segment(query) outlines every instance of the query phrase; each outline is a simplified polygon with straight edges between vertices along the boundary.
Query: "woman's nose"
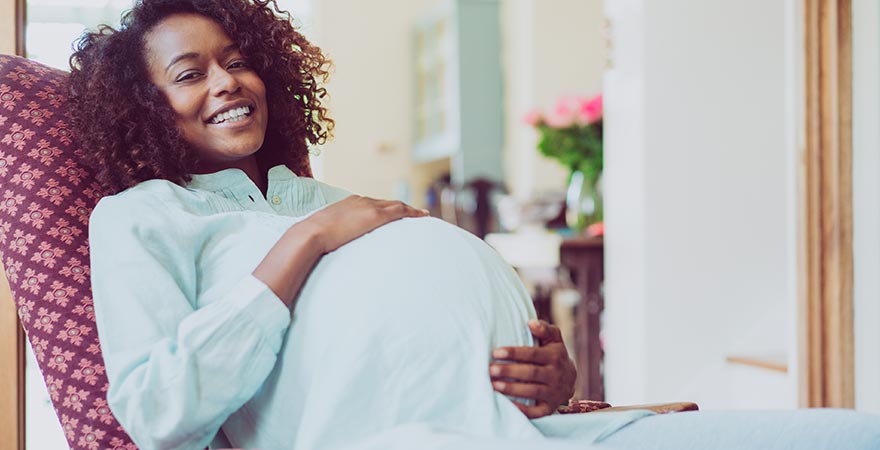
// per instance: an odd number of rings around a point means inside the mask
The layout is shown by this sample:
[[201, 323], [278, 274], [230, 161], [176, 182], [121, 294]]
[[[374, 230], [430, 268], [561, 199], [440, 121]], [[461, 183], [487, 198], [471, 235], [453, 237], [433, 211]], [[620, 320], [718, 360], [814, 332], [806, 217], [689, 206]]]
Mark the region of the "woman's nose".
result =
[[213, 96], [217, 96], [234, 93], [238, 91], [240, 87], [240, 85], [235, 77], [223, 67], [217, 66], [212, 70], [211, 79], [211, 88]]

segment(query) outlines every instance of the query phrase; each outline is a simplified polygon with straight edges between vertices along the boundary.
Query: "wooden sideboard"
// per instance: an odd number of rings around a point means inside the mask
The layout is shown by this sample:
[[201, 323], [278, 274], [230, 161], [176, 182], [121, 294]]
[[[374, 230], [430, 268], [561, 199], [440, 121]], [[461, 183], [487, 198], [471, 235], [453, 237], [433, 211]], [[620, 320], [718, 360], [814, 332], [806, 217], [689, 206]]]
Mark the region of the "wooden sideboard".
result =
[[603, 352], [600, 340], [600, 316], [604, 306], [604, 302], [602, 286], [604, 278], [604, 249], [602, 237], [578, 237], [564, 240], [560, 248], [560, 264], [569, 272], [581, 298], [575, 309], [575, 357], [578, 373], [576, 392], [577, 398], [604, 401]]

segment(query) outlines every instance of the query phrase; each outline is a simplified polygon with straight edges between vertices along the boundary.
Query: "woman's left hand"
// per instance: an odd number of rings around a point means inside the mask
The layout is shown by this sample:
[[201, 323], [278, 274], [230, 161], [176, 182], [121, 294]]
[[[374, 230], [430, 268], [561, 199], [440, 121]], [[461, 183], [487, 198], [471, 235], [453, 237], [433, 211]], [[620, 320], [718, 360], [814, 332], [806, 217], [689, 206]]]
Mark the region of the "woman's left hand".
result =
[[492, 356], [497, 360], [511, 361], [507, 363], [490, 364], [490, 374], [494, 389], [502, 394], [535, 400], [531, 407], [520, 403], [513, 403], [530, 419], [546, 416], [555, 412], [558, 406], [565, 404], [573, 396], [576, 377], [576, 369], [563, 342], [559, 328], [544, 321], [530, 320], [528, 325], [533, 335], [540, 343], [540, 347], [503, 347], [494, 350]]

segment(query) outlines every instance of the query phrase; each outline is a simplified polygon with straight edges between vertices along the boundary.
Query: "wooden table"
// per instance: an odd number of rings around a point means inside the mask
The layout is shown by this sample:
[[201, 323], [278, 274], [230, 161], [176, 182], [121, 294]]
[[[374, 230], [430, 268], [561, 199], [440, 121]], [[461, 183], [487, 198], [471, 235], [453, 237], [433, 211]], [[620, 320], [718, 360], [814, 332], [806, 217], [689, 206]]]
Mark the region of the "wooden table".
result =
[[604, 401], [603, 356], [599, 335], [600, 331], [600, 316], [604, 306], [602, 287], [604, 276], [604, 249], [602, 237], [578, 237], [564, 240], [560, 248], [560, 264], [568, 270], [581, 298], [575, 309], [575, 357], [578, 373], [576, 392], [577, 398]]

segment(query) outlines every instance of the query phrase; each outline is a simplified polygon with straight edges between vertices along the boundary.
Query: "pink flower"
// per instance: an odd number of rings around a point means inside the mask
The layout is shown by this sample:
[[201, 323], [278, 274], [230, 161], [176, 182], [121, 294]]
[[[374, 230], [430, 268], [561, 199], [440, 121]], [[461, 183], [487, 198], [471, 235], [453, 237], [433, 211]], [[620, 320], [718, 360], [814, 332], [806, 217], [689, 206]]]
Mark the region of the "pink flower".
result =
[[576, 121], [580, 125], [585, 126], [596, 122], [602, 118], [603, 114], [603, 100], [602, 93], [588, 100], [582, 101], [578, 108]]
[[565, 96], [560, 98], [552, 112], [547, 118], [548, 125], [553, 128], [568, 128], [574, 124], [581, 99], [575, 96]]
[[523, 122], [533, 127], [537, 126], [541, 123], [543, 119], [542, 112], [538, 109], [533, 109], [526, 113], [523, 117]]

